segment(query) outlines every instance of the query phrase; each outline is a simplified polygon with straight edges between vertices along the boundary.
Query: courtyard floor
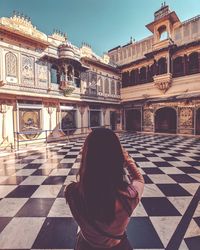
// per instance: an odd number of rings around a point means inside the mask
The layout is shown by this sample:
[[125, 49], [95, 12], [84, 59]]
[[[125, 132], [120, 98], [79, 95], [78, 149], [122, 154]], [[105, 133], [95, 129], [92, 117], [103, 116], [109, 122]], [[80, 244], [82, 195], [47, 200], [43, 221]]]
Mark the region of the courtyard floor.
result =
[[[126, 134], [119, 135], [123, 146], [135, 160], [140, 167], [146, 183], [143, 197], [140, 204], [133, 213], [127, 231], [129, 240], [134, 249], [161, 249], [200, 250], [200, 138], [178, 136], [174, 135]], [[42, 148], [19, 153], [13, 153], [0, 157], [0, 249], [73, 249], [78, 228], [63, 197], [64, 186], [74, 180], [79, 167], [80, 157], [80, 152], [84, 139], [81, 139], [69, 142], [62, 142], [48, 145], [48, 148]]]

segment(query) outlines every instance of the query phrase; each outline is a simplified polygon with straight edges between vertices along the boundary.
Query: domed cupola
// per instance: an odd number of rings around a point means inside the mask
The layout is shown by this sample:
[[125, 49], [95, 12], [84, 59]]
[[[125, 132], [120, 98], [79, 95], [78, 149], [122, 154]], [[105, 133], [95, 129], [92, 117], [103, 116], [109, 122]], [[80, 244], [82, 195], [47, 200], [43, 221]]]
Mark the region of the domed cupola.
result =
[[58, 55], [60, 59], [69, 59], [76, 60], [80, 58], [77, 58], [77, 55], [75, 47], [68, 41], [64, 42], [66, 43], [61, 44], [58, 48]]

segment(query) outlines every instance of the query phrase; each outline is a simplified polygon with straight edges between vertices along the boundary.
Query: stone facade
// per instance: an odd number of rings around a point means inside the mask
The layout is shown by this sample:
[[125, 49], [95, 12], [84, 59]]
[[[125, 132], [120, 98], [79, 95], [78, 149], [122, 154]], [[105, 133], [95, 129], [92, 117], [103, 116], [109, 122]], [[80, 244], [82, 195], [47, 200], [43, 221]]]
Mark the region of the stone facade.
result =
[[[154, 15], [154, 21], [145, 26], [152, 32], [152, 36], [137, 42], [131, 40], [128, 44], [111, 49], [108, 53], [112, 61], [118, 65], [122, 73], [122, 85], [121, 96], [125, 115], [127, 119], [123, 129], [129, 129], [142, 131], [151, 132], [161, 132], [185, 134], [200, 134], [200, 110], [199, 110], [200, 96], [200, 15], [183, 22], [181, 22], [175, 12], [170, 10], [169, 6], [163, 5]], [[133, 122], [134, 118], [128, 116], [133, 116], [135, 111], [135, 119], [137, 119], [136, 108], [142, 117], [141, 128], [136, 128]]]
[[15, 13], [12, 17], [0, 17], [0, 145], [16, 144], [14, 139], [28, 141], [35, 138], [39, 139], [47, 136], [49, 140], [73, 134], [88, 132], [91, 127], [108, 126], [115, 130], [124, 130], [186, 134], [200, 134], [200, 17], [198, 16], [184, 22], [180, 21], [176, 13], [164, 5], [154, 14], [154, 21], [145, 26], [152, 32], [152, 36], [137, 42], [132, 39], [128, 44], [114, 48], [101, 57], [95, 54], [90, 46], [85, 43], [79, 48], [70, 43], [65, 33], [56, 30], [50, 36], [41, 32], [26, 18]]
[[[121, 130], [121, 120], [116, 118], [121, 114], [120, 97], [121, 80], [119, 71], [116, 66], [110, 64], [108, 56], [99, 57], [94, 53], [89, 45], [84, 44], [79, 48], [71, 44], [64, 33], [55, 30], [53, 34], [48, 36], [39, 31], [31, 24], [30, 20], [18, 15], [15, 12], [13, 16], [9, 18], [5, 17], [0, 18], [0, 129], [0, 146], [13, 145], [17, 142], [13, 139], [24, 140], [26, 144], [30, 139], [43, 139], [47, 134], [49, 141], [69, 134], [87, 133], [91, 127], [100, 126], [111, 126], [111, 121], [114, 129]], [[115, 120], [111, 119], [113, 112], [117, 114]]]

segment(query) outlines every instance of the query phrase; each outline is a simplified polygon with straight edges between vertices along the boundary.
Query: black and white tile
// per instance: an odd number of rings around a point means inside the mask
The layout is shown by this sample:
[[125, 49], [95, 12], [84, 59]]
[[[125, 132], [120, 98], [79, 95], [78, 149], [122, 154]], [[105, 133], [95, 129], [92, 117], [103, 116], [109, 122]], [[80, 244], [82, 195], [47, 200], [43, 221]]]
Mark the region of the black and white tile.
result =
[[[123, 146], [135, 160], [140, 168], [146, 182], [143, 197], [139, 205], [132, 214], [127, 230], [128, 237], [134, 249], [166, 249], [195, 250], [200, 249], [200, 168], [200, 138], [185, 137], [173, 135], [159, 135], [124, 133], [119, 136]], [[0, 249], [54, 249], [73, 250], [78, 227], [73, 219], [69, 208], [65, 201], [63, 194], [64, 187], [72, 181], [75, 181], [80, 162], [80, 151], [84, 141], [84, 138], [66, 142], [49, 144], [47, 148], [33, 149], [28, 151], [23, 150], [17, 154], [11, 153], [0, 157]]]

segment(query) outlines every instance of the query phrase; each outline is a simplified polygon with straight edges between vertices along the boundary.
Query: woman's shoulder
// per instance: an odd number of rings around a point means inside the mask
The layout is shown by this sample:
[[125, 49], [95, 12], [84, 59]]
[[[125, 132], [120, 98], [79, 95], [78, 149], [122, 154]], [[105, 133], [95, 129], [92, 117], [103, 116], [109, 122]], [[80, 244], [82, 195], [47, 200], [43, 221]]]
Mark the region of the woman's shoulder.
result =
[[137, 191], [132, 184], [128, 184], [127, 186], [122, 189], [119, 190], [119, 194], [123, 196], [128, 199], [134, 199], [138, 197], [138, 193]]

